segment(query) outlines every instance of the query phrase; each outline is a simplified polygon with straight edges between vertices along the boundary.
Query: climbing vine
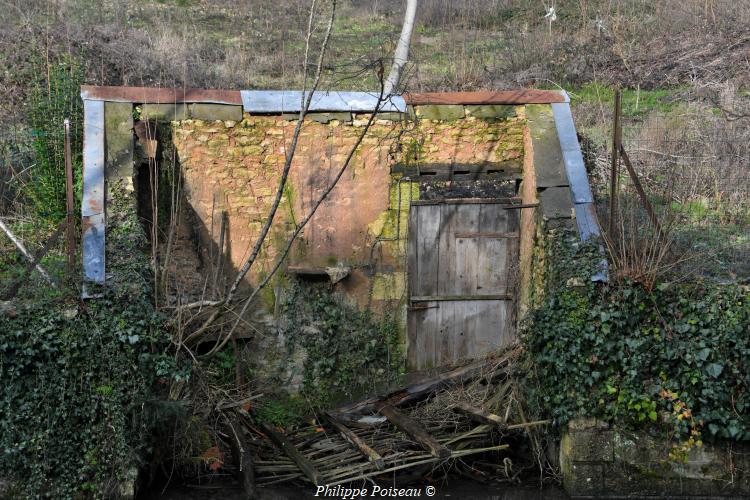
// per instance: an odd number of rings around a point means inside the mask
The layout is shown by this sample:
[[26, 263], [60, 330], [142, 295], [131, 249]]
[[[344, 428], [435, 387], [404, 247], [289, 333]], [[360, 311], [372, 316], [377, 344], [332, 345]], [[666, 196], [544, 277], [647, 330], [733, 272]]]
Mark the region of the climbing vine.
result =
[[358, 393], [362, 393], [393, 380], [402, 368], [402, 357], [399, 345], [399, 328], [396, 318], [386, 313], [381, 318], [368, 311], [362, 311], [331, 292], [328, 285], [302, 284], [297, 283], [283, 300], [284, 313], [288, 319], [282, 329], [288, 353], [300, 348], [306, 352], [303, 367], [303, 386], [306, 396], [322, 404]]
[[577, 243], [576, 235], [563, 232], [550, 236], [546, 255], [554, 255], [554, 262], [549, 262], [545, 293], [540, 296], [525, 325], [523, 337], [533, 374], [531, 387], [536, 403], [560, 425], [575, 417], [594, 417], [626, 427], [660, 429], [678, 438], [696, 443], [702, 439], [726, 438], [736, 440], [750, 440], [750, 296], [747, 287], [694, 283], [687, 284], [661, 283], [650, 292], [639, 284], [626, 282], [616, 286], [594, 283], [589, 279], [598, 269], [601, 259], [596, 246]]

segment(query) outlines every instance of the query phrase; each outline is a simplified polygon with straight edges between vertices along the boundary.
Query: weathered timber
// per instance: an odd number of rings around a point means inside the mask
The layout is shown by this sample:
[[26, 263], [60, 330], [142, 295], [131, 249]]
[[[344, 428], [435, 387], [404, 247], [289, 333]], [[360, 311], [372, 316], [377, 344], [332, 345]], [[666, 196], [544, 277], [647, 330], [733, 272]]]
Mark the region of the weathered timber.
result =
[[465, 402], [461, 402], [452, 409], [455, 411], [467, 415], [472, 419], [482, 424], [490, 425], [503, 426], [505, 422], [502, 417], [473, 406]]
[[354, 432], [339, 421], [331, 414], [327, 414], [326, 416], [333, 427], [342, 434], [342, 436], [374, 464], [377, 469], [382, 469], [384, 465], [382, 456], [369, 446], [358, 436]]
[[417, 442], [434, 456], [440, 458], [449, 458], [452, 452], [446, 447], [442, 445], [424, 429], [424, 427], [406, 415], [401, 413], [392, 406], [388, 405], [383, 405], [378, 411], [389, 420], [392, 424]]
[[473, 375], [477, 371], [485, 367], [489, 363], [498, 368], [505, 366], [520, 352], [520, 347], [514, 346], [499, 355], [490, 357], [450, 370], [438, 375], [421, 381], [383, 396], [370, 398], [351, 404], [338, 407], [334, 412], [337, 417], [346, 420], [357, 420], [351, 415], [347, 418], [348, 414], [360, 414], [372, 413], [376, 411], [376, 406], [387, 404], [391, 406], [396, 406], [417, 401], [429, 394], [433, 393], [441, 387], [449, 384], [460, 378]]
[[232, 453], [237, 469], [237, 478], [242, 486], [243, 490], [243, 498], [249, 500], [256, 498], [255, 478], [252, 453], [249, 447], [241, 426], [237, 420], [229, 418], [227, 422], [227, 426], [230, 438], [229, 440]]
[[283, 451], [299, 468], [312, 483], [317, 487], [320, 483], [321, 475], [311, 462], [307, 459], [281, 434], [274, 429], [269, 425], [265, 423], [260, 424], [261, 429], [277, 447]]

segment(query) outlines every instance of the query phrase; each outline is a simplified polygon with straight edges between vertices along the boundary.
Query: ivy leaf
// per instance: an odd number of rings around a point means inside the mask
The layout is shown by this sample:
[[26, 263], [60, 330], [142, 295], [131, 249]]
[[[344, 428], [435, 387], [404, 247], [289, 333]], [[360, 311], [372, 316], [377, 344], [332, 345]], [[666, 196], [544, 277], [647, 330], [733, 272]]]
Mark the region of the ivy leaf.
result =
[[712, 363], [706, 366], [706, 372], [711, 376], [715, 378], [717, 378], [722, 372], [724, 367], [723, 364], [719, 363]]
[[700, 350], [696, 353], [697, 360], [698, 359], [702, 361], [703, 361], [707, 360], [710, 354], [711, 350], [707, 348], [705, 348]]

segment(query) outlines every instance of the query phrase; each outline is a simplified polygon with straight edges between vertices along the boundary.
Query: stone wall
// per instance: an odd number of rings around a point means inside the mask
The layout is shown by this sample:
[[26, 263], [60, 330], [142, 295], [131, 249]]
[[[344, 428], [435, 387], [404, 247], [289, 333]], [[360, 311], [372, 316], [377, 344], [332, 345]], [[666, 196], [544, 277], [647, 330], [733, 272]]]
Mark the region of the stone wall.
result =
[[560, 460], [565, 488], [572, 498], [626, 498], [663, 497], [686, 498], [694, 497], [709, 498], [750, 498], [750, 446], [736, 443], [704, 444], [689, 451], [687, 462], [676, 462], [668, 459], [674, 443], [667, 440], [654, 438], [643, 432], [637, 433], [619, 430], [592, 419], [581, 419], [570, 422], [567, 431], [563, 435], [560, 448]]
[[[335, 286], [363, 306], [385, 307], [404, 300], [405, 289], [405, 258], [409, 202], [419, 198], [419, 186], [395, 171], [394, 166], [441, 165], [460, 169], [461, 165], [502, 165], [510, 161], [521, 163], [524, 153], [524, 107], [507, 106], [418, 106], [407, 114], [385, 113], [379, 114], [342, 178], [297, 240], [288, 260], [289, 269], [307, 272], [326, 268], [346, 268], [350, 275]], [[192, 119], [192, 110], [175, 110], [178, 121], [173, 121], [173, 138], [183, 171], [188, 202], [203, 225], [203, 237], [218, 242], [221, 210], [228, 213], [229, 260], [235, 269], [241, 265], [257, 237], [272, 203], [296, 123], [295, 115], [243, 115], [241, 120], [216, 120]], [[288, 183], [270, 235], [249, 279], [254, 283], [270, 269], [289, 234], [331, 182], [368, 121], [368, 115], [344, 113], [314, 113], [304, 123]]]

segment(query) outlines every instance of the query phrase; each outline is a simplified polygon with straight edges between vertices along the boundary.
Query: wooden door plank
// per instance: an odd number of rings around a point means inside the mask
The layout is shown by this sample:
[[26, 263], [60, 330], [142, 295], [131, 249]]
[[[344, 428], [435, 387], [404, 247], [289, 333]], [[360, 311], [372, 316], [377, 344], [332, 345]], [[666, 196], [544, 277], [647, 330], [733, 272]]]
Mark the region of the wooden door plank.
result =
[[407, 259], [407, 276], [409, 295], [415, 295], [417, 288], [417, 278], [419, 275], [419, 238], [418, 211], [417, 207], [412, 207], [409, 212], [408, 224]]
[[438, 366], [446, 364], [452, 364], [456, 361], [455, 354], [455, 338], [456, 334], [454, 302], [447, 301], [440, 303], [439, 327], [437, 340], [438, 344], [434, 353], [435, 365]]
[[477, 276], [478, 238], [455, 238], [455, 233], [466, 232], [479, 232], [479, 214], [483, 205], [454, 205], [456, 213], [455, 220], [455, 230], [453, 235], [455, 243], [455, 258], [454, 295], [469, 295], [477, 293]]
[[478, 301], [453, 302], [456, 324], [454, 340], [454, 361], [465, 359], [473, 355], [476, 342], [476, 334], [477, 328], [484, 318], [479, 317], [479, 312], [477, 304]]
[[[480, 293], [493, 294], [500, 294], [507, 293], [506, 269], [507, 263], [507, 239], [482, 239], [476, 241], [479, 249], [477, 282]], [[509, 213], [497, 205], [482, 205], [480, 216], [480, 232], [512, 233], [507, 230]]]
[[438, 289], [439, 259], [440, 248], [439, 243], [441, 220], [441, 207], [436, 205], [425, 205], [416, 207], [418, 233], [417, 238], [417, 262], [416, 281], [417, 285], [411, 292], [415, 295], [431, 295], [436, 294]]
[[452, 234], [455, 233], [455, 222], [457, 205], [446, 205], [442, 204], [437, 206], [441, 209], [441, 220], [439, 240], [439, 264], [438, 295], [459, 295], [455, 293], [455, 239]]
[[507, 312], [512, 303], [511, 301], [475, 301], [474, 303], [477, 309], [477, 315], [482, 319], [476, 323], [471, 354], [472, 357], [478, 357], [494, 351], [508, 343], [507, 335], [505, 335], [507, 319]]

